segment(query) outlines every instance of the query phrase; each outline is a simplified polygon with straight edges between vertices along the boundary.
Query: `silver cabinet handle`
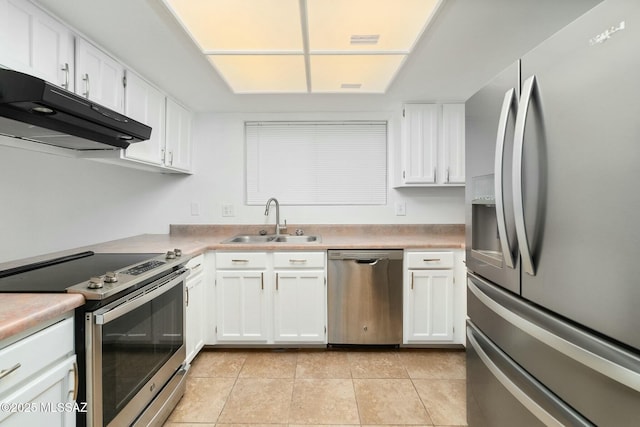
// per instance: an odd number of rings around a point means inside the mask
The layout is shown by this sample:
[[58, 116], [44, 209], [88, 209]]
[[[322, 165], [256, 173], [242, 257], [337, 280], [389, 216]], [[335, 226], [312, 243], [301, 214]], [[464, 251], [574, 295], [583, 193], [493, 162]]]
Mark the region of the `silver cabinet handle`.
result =
[[186, 293], [186, 297], [185, 306], [189, 307], [189, 288], [185, 288]]
[[276, 291], [280, 290], [279, 289], [279, 275], [280, 274], [276, 273]]
[[524, 215], [523, 184], [523, 154], [525, 126], [531, 100], [536, 83], [535, 74], [526, 80], [524, 84], [516, 118], [514, 141], [513, 166], [513, 190], [516, 233], [523, 266], [526, 273], [535, 277], [535, 268], [533, 263], [531, 251], [527, 234]]
[[74, 382], [73, 399], [74, 403], [77, 399], [79, 388], [79, 380], [78, 365], [76, 361], [74, 361], [73, 366]]
[[85, 83], [85, 92], [82, 94], [87, 98], [89, 98], [90, 94], [90, 81], [89, 74], [87, 73], [85, 73], [82, 79]]
[[247, 259], [232, 259], [231, 262], [234, 263], [249, 263], [249, 260]]
[[427, 258], [422, 260], [424, 261], [422, 262], [439, 262], [442, 260], [439, 258]]
[[412, 270], [411, 275], [411, 290], [415, 289], [414, 288], [414, 273]]
[[437, 168], [434, 168], [433, 173], [433, 182], [436, 183], [437, 183]]
[[69, 79], [70, 73], [69, 64], [67, 63], [65, 63], [63, 67], [61, 69], [64, 73], [64, 82], [62, 85], [63, 88], [69, 90]]
[[303, 263], [307, 263], [307, 259], [291, 259], [290, 258], [289, 263], [299, 264]]
[[264, 290], [264, 272], [262, 272], [261, 275], [261, 290]]
[[165, 163], [166, 159], [166, 153], [165, 149], [161, 149], [161, 159], [163, 164]]
[[448, 167], [446, 170], [446, 183], [450, 183], [450, 171]]
[[0, 371], [0, 379], [1, 379], [7, 376], [15, 371], [21, 367], [21, 365], [22, 364], [18, 363], [16, 364], [10, 368]]
[[171, 151], [169, 151], [169, 164], [172, 165], [173, 163], [173, 152]]
[[499, 238], [505, 263], [508, 267], [513, 269], [515, 265], [510, 243], [506, 228], [506, 222], [504, 204], [503, 184], [504, 182], [503, 172], [505, 143], [508, 119], [512, 110], [517, 108], [515, 88], [511, 88], [505, 94], [499, 120], [496, 142], [495, 163], [495, 197], [497, 220]]

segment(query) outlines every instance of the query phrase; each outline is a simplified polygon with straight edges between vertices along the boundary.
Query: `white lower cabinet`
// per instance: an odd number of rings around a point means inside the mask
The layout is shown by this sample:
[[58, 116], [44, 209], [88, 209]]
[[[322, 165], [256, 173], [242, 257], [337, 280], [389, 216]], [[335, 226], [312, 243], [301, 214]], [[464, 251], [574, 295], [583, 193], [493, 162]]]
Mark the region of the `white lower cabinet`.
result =
[[459, 259], [461, 251], [441, 252], [427, 251], [413, 252], [405, 251], [404, 295], [403, 344], [447, 344], [462, 343], [460, 322], [464, 322], [464, 301], [460, 301], [464, 290], [456, 289], [456, 272], [462, 260]]
[[326, 307], [325, 252], [303, 252], [274, 253], [275, 283], [275, 290], [273, 294], [273, 317], [274, 321], [273, 342], [278, 343], [326, 343]]
[[185, 320], [186, 324], [185, 331], [186, 355], [186, 362], [190, 363], [204, 345], [205, 339], [205, 332], [206, 322], [205, 318], [206, 311], [204, 271], [204, 255], [200, 255], [190, 260], [186, 265], [191, 271], [186, 281], [186, 290], [185, 301], [186, 309]]
[[267, 314], [268, 306], [267, 295], [268, 291], [267, 262], [267, 254], [262, 252], [241, 253], [221, 252], [216, 254], [216, 301], [217, 321], [216, 330], [218, 343], [266, 343], [268, 338], [268, 331]]
[[3, 371], [3, 377], [0, 381], [0, 401], [3, 405], [3, 409], [0, 413], [0, 426], [75, 426], [76, 408], [75, 404], [77, 368], [73, 342], [74, 338], [72, 312], [69, 317], [0, 349], [0, 371]]
[[217, 313], [216, 336], [217, 344], [288, 344], [319, 344], [326, 343], [326, 315], [325, 252], [319, 252], [217, 252], [216, 257], [216, 309]]
[[267, 300], [264, 286], [265, 280], [265, 271], [240, 271], [218, 271], [216, 275], [217, 316], [218, 320], [217, 329], [217, 342], [267, 342]]
[[417, 270], [409, 269], [410, 283], [407, 301], [407, 312], [405, 318], [405, 343], [441, 341], [452, 341], [453, 337], [453, 270]]

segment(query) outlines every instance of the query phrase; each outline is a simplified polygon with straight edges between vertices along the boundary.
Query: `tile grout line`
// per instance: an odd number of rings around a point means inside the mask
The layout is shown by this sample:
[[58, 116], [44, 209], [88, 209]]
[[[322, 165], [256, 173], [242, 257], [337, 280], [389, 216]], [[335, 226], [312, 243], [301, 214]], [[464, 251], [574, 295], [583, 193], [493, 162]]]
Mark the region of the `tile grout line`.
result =
[[217, 417], [216, 416], [215, 424], [217, 425], [224, 410], [227, 404], [240, 376], [240, 374], [242, 370], [243, 369], [247, 359], [247, 355], [245, 353], [245, 357], [243, 360], [242, 365], [238, 371], [237, 375], [235, 376], [233, 384], [229, 391], [229, 392], [221, 409]]

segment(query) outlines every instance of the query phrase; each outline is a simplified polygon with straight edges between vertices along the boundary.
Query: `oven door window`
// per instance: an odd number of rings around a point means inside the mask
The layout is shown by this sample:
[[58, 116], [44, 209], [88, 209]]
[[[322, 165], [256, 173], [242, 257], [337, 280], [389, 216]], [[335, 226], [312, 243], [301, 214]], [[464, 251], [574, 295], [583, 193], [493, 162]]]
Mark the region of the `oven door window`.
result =
[[175, 286], [168, 291], [103, 326], [102, 333], [102, 353], [103, 417], [104, 425], [108, 424], [132, 399], [147, 382], [178, 350], [183, 344], [183, 323], [184, 319], [182, 286]]

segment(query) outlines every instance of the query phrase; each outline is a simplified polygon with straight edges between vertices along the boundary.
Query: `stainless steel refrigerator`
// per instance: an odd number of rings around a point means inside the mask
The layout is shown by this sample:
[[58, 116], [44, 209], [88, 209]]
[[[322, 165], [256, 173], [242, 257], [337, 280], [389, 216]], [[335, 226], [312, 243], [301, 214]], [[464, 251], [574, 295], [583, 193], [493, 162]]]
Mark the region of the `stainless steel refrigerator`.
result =
[[467, 265], [468, 269], [467, 378], [467, 404], [469, 427], [557, 425], [637, 426], [640, 422], [640, 277], [635, 264], [640, 261], [640, 1], [636, 0], [605, 0], [524, 56], [466, 102], [467, 162]]

